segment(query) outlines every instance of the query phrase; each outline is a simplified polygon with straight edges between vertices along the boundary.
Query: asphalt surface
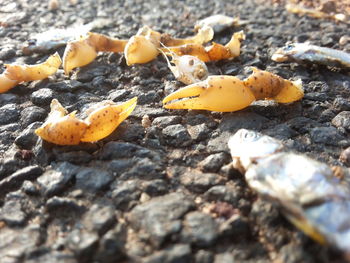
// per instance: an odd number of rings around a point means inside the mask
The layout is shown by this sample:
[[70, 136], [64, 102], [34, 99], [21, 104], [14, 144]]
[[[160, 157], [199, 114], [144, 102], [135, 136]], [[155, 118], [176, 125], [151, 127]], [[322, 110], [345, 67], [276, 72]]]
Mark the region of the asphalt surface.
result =
[[[240, 128], [254, 129], [282, 140], [291, 149], [331, 165], [350, 166], [345, 156], [340, 162], [339, 157], [349, 146], [350, 76], [347, 70], [331, 69], [325, 66], [290, 63], [275, 64], [270, 58], [273, 52], [288, 41], [309, 42], [350, 52], [350, 42], [338, 42], [342, 37], [350, 35], [349, 25], [331, 20], [311, 18], [287, 13], [283, 6], [246, 0], [230, 1], [137, 1], [80, 1], [74, 5], [67, 1], [59, 1], [58, 9], [50, 10], [46, 1], [12, 1], [0, 0], [0, 68], [9, 63], [40, 63], [57, 50], [62, 57], [64, 46], [43, 54], [23, 55], [22, 48], [33, 35], [55, 27], [61, 28], [88, 23], [102, 17], [109, 22], [93, 31], [120, 38], [130, 38], [143, 24], [178, 37], [193, 36], [193, 26], [197, 20], [215, 14], [238, 16], [244, 22], [241, 26], [230, 28], [215, 36], [215, 41], [224, 44], [229, 40], [233, 32], [244, 30], [247, 39], [242, 43], [242, 54], [234, 60], [208, 63], [209, 73], [234, 75], [245, 79], [251, 72], [245, 67], [254, 66], [290, 79], [302, 78], [306, 95], [302, 101], [286, 105], [264, 102], [258, 102], [243, 110], [232, 113], [218, 113], [206, 111], [164, 110], [161, 101], [165, 96], [184, 85], [175, 80], [162, 56], [147, 64], [128, 67], [122, 54], [101, 53], [91, 65], [74, 70], [72, 76], [64, 76], [62, 68], [53, 76], [45, 80], [21, 84], [0, 96], [0, 256], [1, 263], [20, 262], [258, 262], [341, 262], [345, 260], [339, 251], [316, 243], [290, 224], [273, 205], [260, 199], [246, 184], [244, 176], [230, 166], [231, 160], [227, 146], [227, 139]], [[50, 101], [55, 97], [70, 111], [82, 111], [90, 105], [106, 99], [122, 102], [135, 96], [139, 97], [136, 109], [118, 129], [102, 141], [71, 146], [58, 146], [42, 141], [34, 133], [48, 115]]]

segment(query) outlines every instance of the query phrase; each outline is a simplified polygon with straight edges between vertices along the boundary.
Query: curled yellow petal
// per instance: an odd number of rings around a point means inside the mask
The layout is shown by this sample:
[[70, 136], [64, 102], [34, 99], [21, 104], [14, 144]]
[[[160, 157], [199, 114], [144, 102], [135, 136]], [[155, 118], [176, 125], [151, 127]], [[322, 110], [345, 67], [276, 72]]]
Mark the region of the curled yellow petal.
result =
[[95, 48], [91, 45], [87, 39], [88, 38], [81, 38], [80, 40], [69, 42], [68, 43], [64, 52], [63, 59], [63, 66], [65, 74], [69, 76], [70, 71], [77, 67], [81, 67], [91, 63], [97, 56], [97, 52]]
[[276, 101], [280, 103], [289, 103], [300, 100], [302, 99], [304, 95], [304, 91], [302, 87], [302, 82], [300, 79], [295, 81], [284, 80], [284, 85], [280, 92], [275, 96], [272, 98]]
[[214, 35], [214, 32], [212, 28], [208, 26], [203, 26], [205, 27], [200, 28], [198, 32], [195, 36], [188, 38], [183, 38], [185, 39], [179, 38], [174, 38], [167, 34], [162, 34], [160, 41], [166, 46], [176, 46], [188, 44], [197, 44], [201, 45], [208, 42], [212, 40]]
[[167, 103], [163, 106], [168, 109], [199, 109], [223, 112], [237, 111], [250, 105], [255, 99], [253, 93], [244, 84], [241, 80], [233, 76], [209, 76], [207, 80], [187, 86], [167, 96], [163, 101], [163, 103]]
[[89, 32], [88, 35], [87, 41], [94, 47], [95, 47], [96, 51], [103, 52], [114, 52], [116, 53], [123, 52], [128, 40], [123, 40], [115, 38], [112, 38], [105, 35], [91, 32]]
[[254, 100], [269, 99], [281, 103], [290, 103], [301, 99], [304, 95], [301, 80], [291, 81], [284, 79], [272, 73], [258, 69], [253, 67], [253, 73], [243, 81], [233, 76], [209, 76], [206, 80], [189, 85], [174, 92], [165, 97], [163, 101], [165, 109], [199, 109], [223, 112], [236, 111], [244, 108], [250, 105]]
[[0, 76], [0, 93], [4, 93], [18, 84], [24, 82], [44, 79], [53, 74], [57, 71], [61, 64], [61, 59], [57, 51], [55, 54], [50, 56], [45, 62], [39, 64], [33, 65], [6, 64], [6, 69]]
[[258, 100], [261, 99], [271, 99], [277, 95], [281, 90], [284, 85], [284, 79], [272, 73], [265, 71], [259, 69], [255, 67], [250, 68], [254, 71], [253, 72], [249, 77], [244, 80], [245, 85], [250, 88], [253, 93]]
[[51, 103], [51, 111], [48, 118], [44, 124], [39, 128], [35, 130], [35, 133], [43, 139], [52, 143], [60, 145], [74, 145], [79, 144], [82, 136], [85, 132], [88, 126], [85, 122], [80, 120], [75, 116], [75, 112], [68, 115], [66, 110], [62, 106], [55, 98]]
[[96, 105], [96, 109], [92, 111], [89, 115], [85, 120], [86, 123], [88, 123], [88, 127], [80, 141], [86, 142], [90, 142], [97, 141], [106, 137], [112, 133], [120, 124], [124, 120], [129, 116], [136, 106], [137, 100], [136, 97], [122, 104], [117, 105], [112, 101], [106, 101]]
[[74, 112], [67, 115], [66, 109], [55, 99], [52, 100], [51, 105], [51, 110], [47, 119], [42, 126], [35, 130], [35, 133], [43, 139], [58, 145], [75, 145], [81, 142], [93, 142], [104, 138], [113, 132], [120, 124], [123, 121], [129, 116], [136, 106], [137, 100], [136, 97], [126, 102], [118, 105], [112, 101], [105, 101], [97, 104], [87, 110], [88, 117], [84, 120], [82, 120], [76, 117]]
[[63, 66], [66, 76], [75, 68], [84, 66], [91, 63], [97, 56], [98, 52], [123, 52], [124, 49], [127, 43], [127, 40], [122, 40], [114, 38], [109, 37], [105, 35], [91, 32], [90, 32], [85, 36], [80, 38], [80, 39], [68, 42], [63, 56]]
[[124, 53], [127, 65], [129, 66], [135, 64], [139, 64], [146, 63], [151, 61], [157, 57], [159, 53], [159, 51], [157, 47], [152, 41], [141, 35], [136, 35], [132, 37], [131, 37], [125, 47]]
[[[223, 45], [213, 42], [210, 46], [206, 47], [199, 43], [191, 43], [185, 44], [178, 46], [174, 46], [167, 48], [176, 54], [180, 56], [185, 55], [190, 55], [195, 56], [204, 62], [215, 61], [227, 59], [232, 59], [240, 55], [241, 41], [246, 38], [242, 30], [233, 34], [231, 40], [225, 45]], [[165, 51], [164, 48], [161, 50]]]
[[210, 61], [214, 61], [228, 59], [232, 59], [240, 55], [240, 53], [241, 41], [245, 39], [245, 36], [242, 30], [233, 34], [229, 42], [225, 45], [223, 45], [213, 42], [212, 45], [206, 48], [206, 51], [210, 59]]
[[[163, 99], [163, 104], [165, 104], [174, 100], [180, 99], [188, 97], [188, 98], [192, 97], [199, 96], [207, 86], [207, 81], [200, 81], [202, 82], [195, 83], [184, 87], [170, 94]], [[169, 106], [165, 105], [166, 108], [169, 108], [167, 107]]]
[[17, 80], [19, 82], [24, 82], [44, 79], [53, 74], [56, 73], [62, 62], [60, 57], [57, 51], [55, 54], [50, 56], [45, 62], [39, 64], [33, 65], [22, 65], [10, 64], [6, 64], [6, 73], [9, 78], [13, 80]]
[[219, 60], [228, 59], [232, 58], [232, 55], [229, 49], [222, 45], [214, 42], [213, 41], [212, 45], [206, 48], [206, 51], [210, 59], [210, 61], [215, 61]]
[[257, 100], [262, 99], [272, 99], [280, 103], [288, 103], [293, 102], [299, 100], [304, 96], [304, 92], [302, 86], [301, 80], [293, 82], [285, 79], [275, 74], [252, 67], [253, 73], [249, 77], [244, 80], [245, 85], [250, 88]]
[[194, 56], [204, 62], [207, 62], [211, 61], [211, 60], [206, 50], [203, 45], [197, 44], [185, 44], [187, 45], [176, 46], [167, 48], [163, 48], [160, 50], [165, 51], [170, 50], [179, 56], [188, 55]]
[[6, 70], [4, 73], [0, 75], [0, 93], [2, 93], [6, 92], [15, 86], [19, 83], [19, 81], [10, 79], [6, 73]]
[[144, 27], [140, 28], [136, 34], [138, 36], [143, 36], [147, 39], [151, 41], [156, 47], [159, 47], [160, 45], [162, 34], [158, 32], [153, 30], [148, 26], [142, 26]]
[[225, 47], [229, 49], [231, 54], [231, 58], [232, 58], [236, 57], [240, 55], [241, 42], [244, 40], [245, 40], [245, 35], [243, 31], [239, 31], [239, 32], [234, 33], [231, 39], [225, 46]]

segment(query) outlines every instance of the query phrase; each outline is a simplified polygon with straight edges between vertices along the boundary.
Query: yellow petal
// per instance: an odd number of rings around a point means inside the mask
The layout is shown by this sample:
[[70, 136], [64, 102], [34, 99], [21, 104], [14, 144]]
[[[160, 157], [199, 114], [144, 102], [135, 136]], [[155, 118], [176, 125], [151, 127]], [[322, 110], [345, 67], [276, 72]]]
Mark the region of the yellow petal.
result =
[[289, 103], [297, 101], [303, 98], [304, 94], [304, 91], [302, 87], [302, 83], [301, 80], [294, 81], [284, 80], [284, 86], [281, 90], [279, 94], [272, 98], [276, 101], [280, 103]]
[[81, 141], [86, 142], [90, 142], [97, 141], [106, 137], [112, 133], [120, 124], [124, 120], [129, 116], [136, 106], [137, 99], [136, 97], [122, 104], [116, 106], [114, 102], [105, 102], [105, 105], [98, 108], [89, 114], [85, 121], [89, 125], [84, 135], [81, 139]]
[[[223, 112], [228, 112], [240, 110], [250, 105], [255, 99], [253, 93], [244, 84], [241, 80], [233, 76], [209, 76], [207, 80], [202, 82], [190, 85], [181, 89], [166, 97], [163, 101], [163, 103], [168, 103], [163, 107], [170, 109], [199, 109]], [[171, 102], [171, 100], [183, 98], [187, 96], [196, 96], [199, 92], [199, 96], [195, 98], [189, 98], [182, 100]]]
[[75, 145], [80, 143], [82, 135], [85, 133], [87, 127], [86, 123], [78, 119], [74, 116], [70, 115], [65, 116], [61, 117], [54, 121], [45, 122], [40, 128], [36, 129], [35, 133], [43, 139], [52, 143], [60, 145]]
[[8, 77], [19, 82], [24, 82], [44, 79], [53, 74], [56, 73], [62, 62], [60, 57], [57, 52], [52, 55], [44, 62], [39, 64], [33, 65], [6, 65], [6, 73]]
[[5, 73], [6, 71], [4, 73], [0, 75], [0, 93], [3, 93], [9, 90], [15, 86], [19, 83], [19, 81], [10, 79]]
[[159, 52], [156, 46], [148, 39], [144, 36], [141, 35], [137, 36], [132, 36], [125, 47], [124, 53], [127, 65], [129, 66], [135, 64], [141, 64], [149, 62], [156, 58], [159, 53]]
[[67, 75], [75, 68], [84, 66], [91, 63], [97, 56], [97, 52], [94, 46], [91, 45], [87, 39], [88, 38], [83, 38], [81, 39], [76, 41], [68, 42], [63, 57], [63, 67], [66, 75]]

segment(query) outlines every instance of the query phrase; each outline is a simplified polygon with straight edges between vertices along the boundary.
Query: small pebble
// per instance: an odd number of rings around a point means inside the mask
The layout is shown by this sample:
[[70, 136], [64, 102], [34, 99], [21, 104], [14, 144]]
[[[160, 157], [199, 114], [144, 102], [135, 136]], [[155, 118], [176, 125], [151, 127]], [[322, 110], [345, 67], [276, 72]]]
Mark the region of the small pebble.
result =
[[28, 126], [21, 132], [19, 136], [16, 137], [15, 142], [15, 143], [19, 148], [24, 149], [30, 149], [34, 147], [38, 139], [38, 136], [33, 132], [42, 125], [38, 122], [34, 122]]
[[350, 165], [350, 147], [349, 147], [342, 151], [341, 155], [340, 153], [340, 158], [339, 158], [341, 162], [345, 164], [345, 165], [349, 167]]
[[98, 235], [96, 234], [83, 229], [84, 230], [81, 230], [77, 228], [76, 228], [68, 234], [66, 244], [69, 249], [74, 252], [75, 256], [79, 259], [79, 262], [88, 262], [89, 259], [91, 259], [94, 253], [98, 246]]
[[350, 42], [350, 36], [346, 35], [345, 35], [341, 37], [340, 37], [339, 41], [339, 45], [343, 46], [344, 45], [345, 45]]
[[234, 258], [232, 254], [228, 252], [224, 252], [226, 253], [221, 253], [216, 255], [214, 261], [214, 263], [233, 263], [235, 262]]
[[16, 56], [16, 51], [14, 49], [10, 48], [8, 48], [4, 47], [0, 52], [0, 60], [7, 60], [11, 59]]
[[166, 128], [166, 127], [171, 125], [180, 124], [182, 120], [183, 119], [179, 116], [160, 116], [162, 117], [157, 117], [153, 120], [152, 125], [152, 126], [156, 126], [160, 128]]
[[18, 226], [23, 225], [25, 221], [27, 216], [22, 209], [22, 207], [20, 201], [15, 199], [14, 200], [10, 200], [5, 202], [4, 206], [0, 209], [0, 221], [4, 220], [3, 221], [10, 226]]
[[11, 123], [18, 121], [18, 120], [20, 116], [20, 111], [19, 107], [15, 104], [7, 104], [1, 107], [0, 108], [0, 125], [3, 125]]
[[118, 210], [126, 210], [135, 205], [139, 199], [141, 194], [141, 191], [139, 190], [138, 181], [128, 180], [118, 185], [118, 187], [112, 191], [111, 196], [113, 200], [113, 204], [117, 207]]
[[187, 188], [192, 191], [196, 193], [202, 193], [209, 189], [211, 187], [215, 185], [223, 184], [224, 180], [223, 178], [218, 175], [214, 173], [202, 173], [198, 171], [194, 171], [190, 170], [180, 176], [180, 182]]
[[163, 262], [182, 263], [188, 263], [192, 262], [191, 258], [192, 258], [191, 248], [190, 245], [186, 244], [180, 244], [182, 243], [178, 244], [171, 245], [167, 247], [166, 248], [156, 252], [150, 256], [146, 258], [143, 262], [146, 263], [159, 263]]
[[1, 93], [0, 96], [0, 105], [4, 105], [12, 103], [17, 103], [19, 98], [17, 95], [8, 93]]
[[144, 115], [141, 121], [141, 123], [144, 128], [148, 128], [150, 127], [152, 123], [148, 115]]
[[189, 241], [195, 245], [199, 247], [208, 247], [214, 243], [218, 235], [218, 227], [214, 219], [209, 215], [205, 214], [201, 212], [196, 211], [188, 213], [185, 217], [184, 224], [184, 228], [182, 234], [183, 240]]
[[350, 101], [349, 99], [341, 98], [343, 97], [338, 97], [334, 99], [333, 104], [335, 109], [342, 111], [349, 111], [350, 109]]
[[55, 196], [47, 200], [46, 205], [47, 210], [48, 208], [48, 212], [56, 213], [59, 209], [67, 209], [71, 211], [80, 212], [86, 209], [85, 206], [82, 205], [75, 200], [71, 198], [63, 197], [59, 197]]
[[198, 125], [192, 126], [188, 126], [188, 132], [193, 140], [198, 141], [204, 140], [210, 136], [210, 134], [211, 130], [207, 127], [207, 124], [203, 123]]
[[[24, 180], [33, 180], [35, 179], [43, 173], [43, 168], [42, 168], [37, 165], [31, 165], [33, 166], [28, 166], [18, 170], [9, 176], [8, 176], [3, 180], [0, 181], [0, 192], [3, 193], [7, 193], [15, 189], [20, 187]], [[12, 162], [9, 164], [13, 166]]]
[[181, 219], [189, 210], [193, 209], [194, 205], [193, 200], [190, 199], [183, 194], [175, 192], [173, 193], [158, 197], [153, 198], [149, 201], [136, 206], [132, 209], [129, 215], [128, 220], [135, 229], [140, 229], [149, 235], [150, 242], [156, 247], [158, 247], [166, 241], [170, 236], [179, 232], [182, 226]]
[[37, 121], [44, 121], [47, 114], [46, 110], [40, 107], [36, 106], [31, 106], [23, 109], [21, 113], [21, 122], [24, 127], [28, 126], [30, 124]]
[[33, 182], [26, 180], [25, 180], [22, 185], [22, 189], [26, 194], [31, 195], [38, 195], [40, 193], [38, 187], [34, 184], [33, 183]]
[[176, 125], [172, 125], [168, 126], [162, 130], [162, 133], [167, 144], [171, 146], [179, 147], [183, 147], [188, 146], [192, 143], [192, 139], [187, 130], [183, 125], [179, 124], [174, 124]]
[[342, 111], [332, 119], [332, 124], [336, 127], [340, 128], [340, 127], [345, 129], [349, 131], [350, 131], [350, 111]]
[[234, 206], [238, 206], [238, 202], [242, 195], [240, 189], [235, 187], [231, 185], [215, 185], [209, 189], [205, 194], [205, 198], [209, 201], [218, 201], [227, 202], [233, 205]]
[[75, 166], [67, 162], [63, 162], [56, 165], [54, 165], [53, 169], [49, 169], [45, 171], [45, 173], [36, 179], [41, 187], [41, 190], [44, 195], [49, 197], [61, 193], [68, 185], [73, 179], [73, 177], [78, 171], [79, 166]]
[[207, 172], [218, 172], [223, 165], [230, 160], [230, 156], [224, 153], [216, 153], [218, 154], [214, 154], [210, 155], [202, 161], [199, 163], [199, 167], [200, 167], [202, 171]]
[[317, 128], [313, 128], [310, 132], [311, 138], [314, 143], [322, 143], [327, 145], [331, 145], [338, 146], [338, 144], [343, 138], [335, 127], [315, 127]]
[[91, 191], [91, 193], [93, 193], [103, 189], [107, 188], [110, 183], [112, 182], [113, 178], [107, 171], [101, 170], [96, 168], [92, 168], [86, 167], [88, 168], [81, 168], [79, 172], [76, 175], [76, 187], [85, 190]]
[[113, 228], [106, 233], [99, 239], [99, 245], [98, 250], [95, 254], [96, 263], [97, 262], [109, 263], [122, 262], [126, 258], [126, 254], [125, 256], [126, 251], [125, 246], [127, 243], [126, 238], [127, 234], [126, 232], [126, 228], [124, 224], [118, 224]]
[[108, 99], [113, 101], [118, 102], [125, 99], [126, 97], [130, 92], [126, 90], [122, 89], [123, 90], [113, 90], [109, 93], [108, 98]]
[[48, 7], [50, 11], [55, 10], [57, 10], [59, 8], [59, 4], [58, 0], [50, 0], [48, 4]]
[[83, 223], [86, 227], [88, 230], [97, 232], [100, 236], [101, 236], [106, 233], [109, 229], [111, 229], [116, 222], [116, 218], [115, 216], [114, 209], [115, 208], [110, 205], [104, 205], [94, 204], [85, 215], [84, 218]]
[[202, 249], [198, 251], [195, 256], [195, 263], [212, 263], [214, 259], [214, 256], [212, 252], [210, 251], [204, 250]]
[[54, 96], [54, 94], [52, 90], [47, 88], [42, 88], [32, 93], [31, 97], [31, 101], [35, 104], [39, 106], [46, 106], [50, 104]]

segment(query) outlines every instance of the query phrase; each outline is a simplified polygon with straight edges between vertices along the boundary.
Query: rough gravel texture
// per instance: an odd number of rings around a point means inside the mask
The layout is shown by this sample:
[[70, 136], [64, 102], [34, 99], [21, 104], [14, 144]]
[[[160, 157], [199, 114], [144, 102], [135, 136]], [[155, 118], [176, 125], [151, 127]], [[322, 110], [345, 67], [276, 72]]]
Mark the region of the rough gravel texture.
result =
[[[205, 111], [166, 110], [161, 107], [161, 98], [183, 85], [175, 80], [162, 56], [147, 64], [128, 67], [122, 54], [101, 53], [91, 65], [75, 70], [68, 78], [61, 70], [48, 79], [19, 85], [0, 97], [0, 258], [2, 263], [33, 262], [149, 262], [216, 262], [340, 262], [344, 260], [339, 252], [315, 243], [289, 223], [272, 204], [262, 201], [247, 186], [243, 176], [231, 168], [227, 139], [240, 128], [254, 129], [280, 139], [293, 150], [304, 153], [330, 165], [349, 166], [350, 74], [345, 70], [336, 70], [321, 66], [290, 63], [278, 64], [270, 60], [271, 53], [289, 41], [309, 41], [314, 44], [350, 51], [350, 43], [339, 44], [340, 38], [350, 34], [349, 25], [328, 20], [320, 20], [287, 13], [282, 6], [263, 3], [252, 0], [218, 1], [211, 0], [161, 1], [138, 1], [85, 0], [73, 5], [68, 1], [59, 1], [58, 10], [49, 10], [46, 1], [30, 0], [0, 0], [0, 67], [13, 62], [34, 64], [44, 61], [51, 53], [24, 56], [20, 48], [33, 34], [55, 27], [65, 28], [74, 24], [88, 23], [97, 18], [109, 19], [109, 24], [94, 31], [121, 38], [129, 38], [143, 25], [180, 37], [192, 36], [195, 20], [220, 13], [239, 17], [247, 23], [237, 28], [231, 28], [214, 37], [216, 42], [226, 43], [235, 31], [244, 30], [246, 34], [241, 56], [233, 60], [207, 64], [211, 74], [229, 74], [244, 78], [250, 73], [245, 66], [254, 66], [276, 73], [285, 78], [303, 79], [306, 97], [301, 101], [288, 105], [258, 102], [241, 111], [232, 113], [213, 113]], [[106, 99], [125, 101], [135, 96], [139, 96], [139, 103], [133, 114], [112, 134], [98, 143], [85, 143], [75, 146], [56, 146], [38, 139], [33, 132], [47, 117], [51, 98], [56, 98], [70, 111], [81, 111], [92, 103]], [[62, 55], [65, 47], [56, 49]], [[146, 118], [149, 125], [141, 125]]]

